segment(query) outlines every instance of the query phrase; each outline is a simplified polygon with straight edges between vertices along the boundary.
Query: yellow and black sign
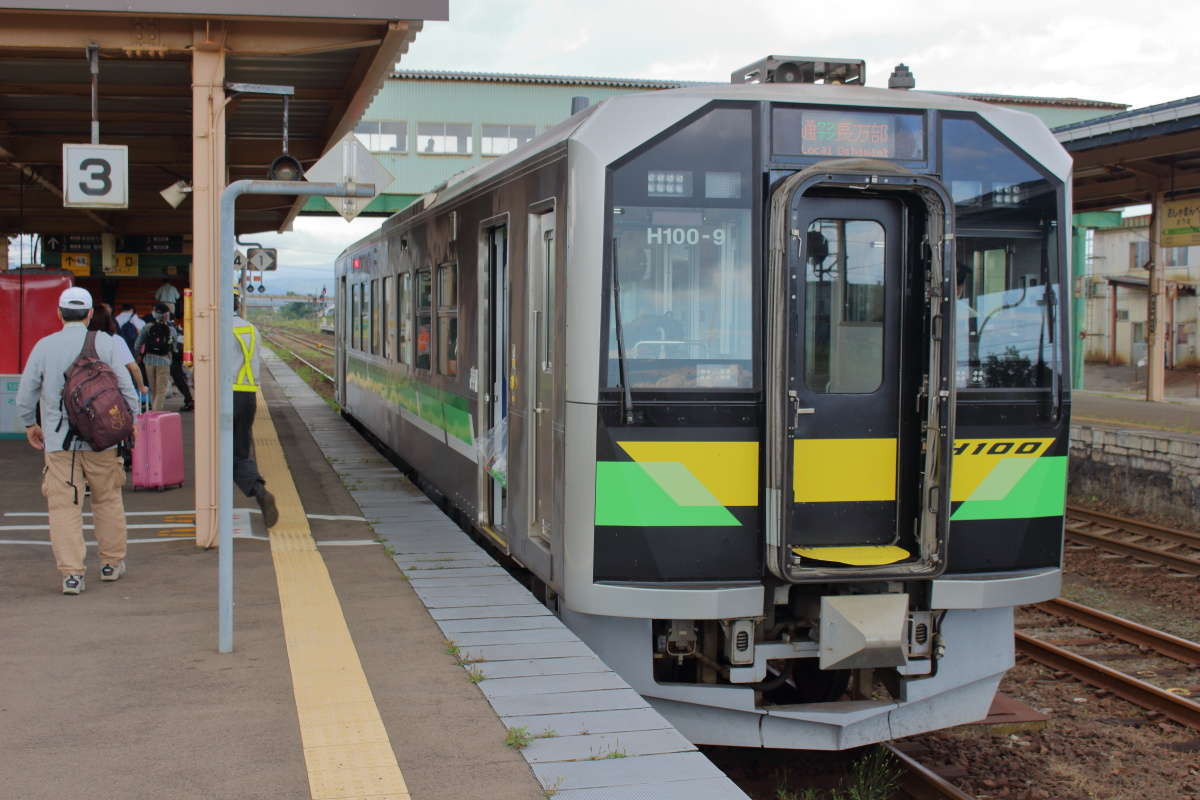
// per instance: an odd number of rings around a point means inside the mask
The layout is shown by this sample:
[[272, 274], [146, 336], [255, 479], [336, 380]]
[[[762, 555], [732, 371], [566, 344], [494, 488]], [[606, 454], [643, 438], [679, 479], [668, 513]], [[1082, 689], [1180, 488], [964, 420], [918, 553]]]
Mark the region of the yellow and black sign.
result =
[[63, 253], [61, 257], [61, 264], [62, 268], [71, 272], [76, 276], [87, 277], [91, 274], [91, 253]]
[[111, 270], [106, 270], [106, 273], [111, 275], [129, 277], [137, 277], [139, 266], [139, 255], [135, 253], [114, 253], [113, 266]]

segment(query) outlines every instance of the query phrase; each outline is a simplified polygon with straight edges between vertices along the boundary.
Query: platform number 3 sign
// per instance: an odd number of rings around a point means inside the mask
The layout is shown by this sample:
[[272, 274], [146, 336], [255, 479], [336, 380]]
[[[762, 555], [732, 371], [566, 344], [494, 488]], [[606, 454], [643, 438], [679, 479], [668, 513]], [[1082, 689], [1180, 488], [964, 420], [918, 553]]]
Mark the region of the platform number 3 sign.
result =
[[64, 207], [115, 208], [128, 208], [128, 147], [124, 145], [63, 144], [63, 177]]

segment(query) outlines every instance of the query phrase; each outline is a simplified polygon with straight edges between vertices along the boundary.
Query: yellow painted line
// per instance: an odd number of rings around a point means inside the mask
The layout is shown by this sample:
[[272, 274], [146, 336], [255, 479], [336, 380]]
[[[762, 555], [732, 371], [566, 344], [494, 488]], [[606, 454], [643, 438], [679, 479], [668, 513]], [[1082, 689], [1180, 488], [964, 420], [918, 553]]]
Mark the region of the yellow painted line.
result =
[[266, 404], [260, 392], [253, 432], [258, 467], [275, 497], [280, 517], [270, 536], [294, 692], [312, 800], [409, 800], [410, 796], [364, 672], [324, 560], [318, 552]]

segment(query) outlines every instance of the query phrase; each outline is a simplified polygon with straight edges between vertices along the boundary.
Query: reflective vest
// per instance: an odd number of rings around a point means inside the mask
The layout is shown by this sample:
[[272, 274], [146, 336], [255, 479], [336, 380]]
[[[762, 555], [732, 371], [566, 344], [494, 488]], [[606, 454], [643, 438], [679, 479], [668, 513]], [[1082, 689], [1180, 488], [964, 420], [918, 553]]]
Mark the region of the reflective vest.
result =
[[258, 387], [253, 371], [253, 367], [256, 344], [256, 331], [253, 325], [233, 327], [233, 334], [242, 351], [243, 363], [237, 374], [232, 387], [234, 391], [251, 392], [258, 392]]

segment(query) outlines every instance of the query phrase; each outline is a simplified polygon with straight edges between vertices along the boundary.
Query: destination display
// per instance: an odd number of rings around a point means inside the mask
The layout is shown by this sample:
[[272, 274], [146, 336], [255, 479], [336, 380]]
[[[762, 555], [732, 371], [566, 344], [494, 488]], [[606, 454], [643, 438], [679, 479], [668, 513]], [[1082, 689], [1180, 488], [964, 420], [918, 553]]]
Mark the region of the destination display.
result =
[[924, 157], [922, 116], [915, 114], [900, 114], [777, 107], [773, 111], [772, 145], [776, 154], [802, 156], [883, 158], [887, 159], [916, 160]]

